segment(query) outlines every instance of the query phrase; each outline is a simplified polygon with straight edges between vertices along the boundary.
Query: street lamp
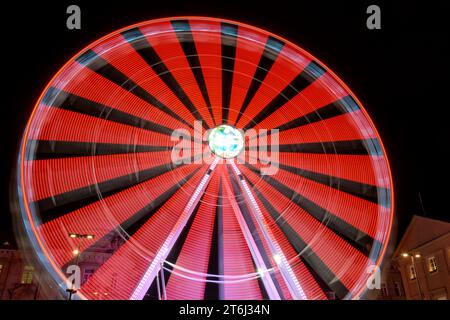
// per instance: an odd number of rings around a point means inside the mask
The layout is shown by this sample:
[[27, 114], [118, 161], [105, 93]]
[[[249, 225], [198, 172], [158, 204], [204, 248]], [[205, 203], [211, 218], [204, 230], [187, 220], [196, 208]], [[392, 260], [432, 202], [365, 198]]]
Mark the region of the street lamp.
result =
[[417, 259], [421, 258], [421, 254], [417, 252], [412, 253], [408, 252], [404, 252], [400, 255], [404, 258], [410, 258], [412, 265], [413, 266], [417, 282], [417, 285], [421, 299], [424, 299], [424, 297], [421, 286], [418, 271], [417, 267], [416, 269], [415, 259]]
[[[81, 253], [80, 248], [82, 243], [84, 239], [93, 239], [95, 235], [89, 234], [85, 234], [69, 233], [69, 237], [73, 239], [78, 239], [78, 243], [77, 246], [72, 252], [73, 255], [76, 256], [75, 264], [78, 268], [79, 260]], [[72, 300], [72, 295], [76, 293], [77, 291], [74, 287], [74, 279], [73, 278], [71, 288], [67, 288], [66, 290], [69, 294], [68, 300]]]

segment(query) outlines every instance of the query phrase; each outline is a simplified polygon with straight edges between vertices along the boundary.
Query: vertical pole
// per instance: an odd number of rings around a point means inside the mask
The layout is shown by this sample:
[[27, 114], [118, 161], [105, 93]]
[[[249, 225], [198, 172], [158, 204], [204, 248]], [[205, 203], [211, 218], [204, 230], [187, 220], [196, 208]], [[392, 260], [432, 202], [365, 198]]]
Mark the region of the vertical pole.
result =
[[161, 282], [162, 290], [163, 300], [167, 300], [167, 297], [165, 285], [164, 268], [163, 263], [165, 262], [161, 263], [161, 269], [160, 267], [161, 277]]
[[210, 166], [209, 169], [200, 182], [188, 202], [174, 226], [162, 245], [154, 257], [150, 265], [133, 292], [130, 297], [130, 300], [140, 300], [142, 299], [154, 280], [156, 275], [160, 272], [160, 265], [164, 262], [187, 223], [202, 195], [205, 191], [210, 179], [211, 175], [220, 159], [216, 158]]
[[[217, 202], [216, 212], [217, 226], [217, 242], [218, 252], [217, 256], [218, 274], [224, 277], [224, 263], [223, 259], [224, 255], [224, 233], [223, 220], [222, 189], [222, 179], [221, 177], [219, 188], [219, 194]], [[224, 282], [221, 280], [217, 282], [218, 288], [218, 300], [225, 300], [225, 293]]]
[[156, 278], [157, 290], [158, 300], [162, 300], [161, 297], [161, 293], [159, 279], [159, 274], [156, 274]]
[[425, 298], [420, 284], [419, 273], [415, 263], [414, 255], [412, 254], [410, 254], [411, 259], [413, 267], [415, 271], [416, 275], [417, 285], [419, 292], [420, 298], [423, 300]]

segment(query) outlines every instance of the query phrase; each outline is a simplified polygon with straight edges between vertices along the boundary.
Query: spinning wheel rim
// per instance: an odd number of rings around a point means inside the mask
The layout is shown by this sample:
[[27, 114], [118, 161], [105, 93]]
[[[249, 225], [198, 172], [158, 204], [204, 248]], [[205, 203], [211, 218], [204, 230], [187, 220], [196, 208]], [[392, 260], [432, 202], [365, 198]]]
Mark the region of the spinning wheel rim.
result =
[[[357, 97], [338, 76], [321, 61], [311, 54], [295, 44], [283, 38], [268, 31], [243, 23], [231, 20], [204, 17], [188, 16], [182, 16], [180, 17], [172, 17], [146, 21], [122, 28], [106, 35], [82, 49], [63, 65], [47, 84], [34, 107], [32, 111], [25, 129], [21, 146], [19, 160], [18, 180], [21, 182], [18, 185], [18, 191], [20, 199], [21, 211], [28, 235], [33, 243], [37, 243], [36, 249], [40, 255], [44, 255], [46, 258], [45, 264], [50, 264], [51, 272], [56, 274], [63, 282], [67, 277], [57, 265], [36, 228], [36, 223], [40, 220], [32, 211], [29, 207], [29, 200], [25, 189], [26, 183], [26, 177], [24, 177], [27, 145], [30, 127], [34, 119], [38, 108], [52, 84], [61, 74], [68, 67], [81, 55], [88, 50], [97, 46], [98, 44], [103, 43], [125, 31], [160, 22], [164, 22], [176, 20], [186, 20], [224, 22], [247, 28], [256, 32], [271, 36], [282, 41], [312, 60], [318, 62], [321, 67], [325, 68], [327, 72], [356, 102], [369, 125], [375, 131], [375, 135], [379, 143], [387, 170], [389, 174], [390, 198], [389, 208], [390, 216], [386, 230], [385, 228], [386, 239], [383, 243], [374, 265], [379, 266], [385, 254], [388, 244], [388, 237], [392, 229], [394, 206], [394, 199], [393, 180], [389, 165], [388, 157], [385, 148], [375, 125], [360, 101]], [[360, 291], [355, 293], [353, 298], [359, 298], [366, 289], [362, 288]], [[80, 298], [87, 298], [81, 293], [77, 293]]]

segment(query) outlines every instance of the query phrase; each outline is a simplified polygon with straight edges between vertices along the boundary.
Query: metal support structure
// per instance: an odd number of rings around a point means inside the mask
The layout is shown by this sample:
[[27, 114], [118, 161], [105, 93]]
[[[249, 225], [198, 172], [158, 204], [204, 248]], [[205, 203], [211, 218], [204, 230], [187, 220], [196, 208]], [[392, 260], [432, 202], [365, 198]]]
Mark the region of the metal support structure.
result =
[[267, 223], [247, 183], [243, 178], [241, 173], [234, 162], [235, 161], [230, 161], [232, 167], [235, 173], [238, 177], [245, 196], [253, 215], [268, 246], [273, 259], [278, 266], [281, 274], [286, 283], [292, 297], [297, 300], [305, 300], [307, 299], [306, 295], [281, 248]]
[[159, 278], [159, 274], [157, 274], [156, 277], [155, 282], [156, 280], [157, 292], [158, 300], [162, 300], [161, 297], [160, 283]]
[[[249, 229], [240, 209], [238, 204], [235, 199], [231, 199], [231, 204], [232, 208], [245, 239], [258, 271], [260, 274], [262, 282], [268, 295], [271, 300], [281, 300], [281, 297], [273, 280], [269, 273], [269, 269], [265, 263], [260, 251], [256, 243], [255, 242], [251, 232]], [[225, 187], [228, 193], [228, 194], [232, 195], [233, 193], [229, 185], [225, 182]]]
[[160, 270], [161, 278], [162, 296], [162, 300], [167, 300], [166, 286], [165, 284], [164, 267], [163, 268], [164, 263], [164, 261], [161, 265]]
[[161, 265], [166, 259], [192, 214], [195, 208], [206, 188], [210, 180], [211, 175], [220, 159], [219, 158], [215, 158], [209, 169], [200, 182], [178, 220], [154, 258], [141, 280], [131, 295], [130, 300], [142, 300], [155, 278], [161, 267]]

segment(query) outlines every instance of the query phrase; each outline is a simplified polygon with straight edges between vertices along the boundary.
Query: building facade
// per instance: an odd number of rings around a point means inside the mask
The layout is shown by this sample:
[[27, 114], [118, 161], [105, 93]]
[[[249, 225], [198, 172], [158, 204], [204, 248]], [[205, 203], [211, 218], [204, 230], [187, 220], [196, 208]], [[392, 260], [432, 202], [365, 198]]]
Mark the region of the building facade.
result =
[[0, 248], [0, 300], [24, 300], [47, 299], [51, 298], [46, 295], [47, 290], [42, 290], [42, 287], [36, 277], [36, 271], [34, 266], [26, 262], [21, 253], [5, 243]]
[[[390, 259], [386, 259], [381, 272], [381, 287], [375, 296], [371, 295], [366, 297], [387, 300], [417, 300], [421, 299], [440, 300], [450, 300], [450, 223], [418, 216], [414, 216], [401, 240]], [[7, 243], [3, 243], [0, 247], [0, 300], [68, 299], [68, 296], [45, 282], [40, 281], [42, 273], [38, 267], [29, 263], [22, 254]], [[81, 283], [86, 282], [89, 278], [117, 249], [123, 239], [114, 235], [96, 247], [92, 247], [78, 258], [78, 265], [80, 269]], [[106, 298], [115, 288], [120, 279], [113, 277], [110, 285], [105, 292], [95, 292], [101, 297]]]
[[382, 270], [382, 281], [378, 299], [439, 300], [446, 300], [450, 299], [450, 223], [431, 219], [419, 216], [414, 216], [400, 242], [393, 254], [391, 259], [386, 262]]
[[[46, 280], [47, 276], [45, 271], [35, 264], [31, 263], [23, 253], [12, 246], [7, 242], [0, 245], [0, 300], [41, 300], [68, 299], [68, 293], [61, 292], [57, 285], [50, 281]], [[92, 247], [88, 250], [82, 253], [77, 259], [73, 258], [72, 264], [76, 261], [80, 271], [80, 283], [82, 284], [87, 281], [92, 274], [107, 260], [118, 247], [123, 239], [118, 236], [112, 236], [96, 247]], [[119, 280], [113, 276], [111, 280], [111, 284], [105, 292], [97, 292], [99, 298], [106, 297], [114, 290]]]

